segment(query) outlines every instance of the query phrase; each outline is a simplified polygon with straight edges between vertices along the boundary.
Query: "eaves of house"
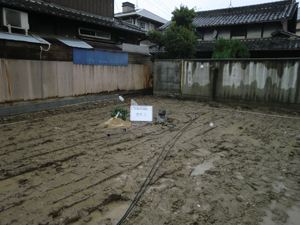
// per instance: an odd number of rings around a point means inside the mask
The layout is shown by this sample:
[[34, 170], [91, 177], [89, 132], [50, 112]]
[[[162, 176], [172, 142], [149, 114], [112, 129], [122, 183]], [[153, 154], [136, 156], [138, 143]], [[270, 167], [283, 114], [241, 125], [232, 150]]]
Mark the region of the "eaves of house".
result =
[[[211, 27], [220, 26], [235, 25], [257, 23], [270, 22], [293, 19], [292, 18], [298, 7], [298, 3], [295, 2], [295, 0], [287, 0], [283, 1], [276, 1], [276, 2], [240, 7], [229, 8], [214, 10], [197, 12], [196, 18], [194, 18], [193, 23], [197, 27]], [[158, 30], [164, 30], [168, 28], [170, 24], [170, 21], [159, 28]]]
[[105, 17], [98, 15], [74, 9], [51, 3], [44, 2], [40, 0], [0, 0], [0, 5], [4, 7], [9, 7], [14, 9], [21, 10], [28, 12], [36, 12], [57, 17], [79, 21], [109, 27], [139, 34], [145, 35], [145, 31], [136, 26], [129, 25], [123, 21], [115, 20], [112, 18]]

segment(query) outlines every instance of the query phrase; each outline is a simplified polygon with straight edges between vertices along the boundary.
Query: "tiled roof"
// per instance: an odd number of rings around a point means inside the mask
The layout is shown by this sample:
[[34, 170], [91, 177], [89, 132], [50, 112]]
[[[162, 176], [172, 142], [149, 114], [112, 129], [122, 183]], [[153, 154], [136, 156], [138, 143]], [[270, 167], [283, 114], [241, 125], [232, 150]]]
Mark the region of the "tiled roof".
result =
[[135, 27], [131, 27], [124, 24], [120, 24], [119, 22], [115, 22], [112, 18], [105, 17], [70, 8], [59, 5], [52, 3], [47, 3], [40, 0], [0, 0], [0, 6], [8, 7], [28, 12], [32, 11], [63, 18], [75, 20], [94, 24], [112, 27], [133, 32], [142, 34], [146, 33], [136, 26]]
[[[262, 38], [258, 39], [250, 39], [238, 40], [243, 44], [251, 51], [283, 50], [300, 50], [300, 38]], [[200, 52], [209, 52], [213, 51], [213, 47], [216, 41], [200, 41], [198, 45], [197, 51]], [[155, 45], [149, 47], [151, 55], [152, 54], [158, 52], [158, 47]]]
[[166, 23], [167, 21], [167, 20], [145, 9], [137, 9], [135, 10], [134, 10], [126, 12], [118, 13], [113, 16], [120, 18], [121, 18], [125, 16], [135, 15], [144, 17], [148, 19], [149, 19], [162, 23]]
[[[215, 26], [234, 25], [242, 24], [259, 23], [264, 22], [279, 21], [285, 19], [291, 19], [298, 7], [298, 3], [295, 2], [295, 0], [286, 0], [282, 1], [278, 1], [269, 3], [239, 7], [228, 8], [215, 10], [197, 12], [197, 16], [192, 23], [198, 27], [207, 27]], [[165, 24], [158, 29], [161, 30], [165, 29], [170, 25]]]

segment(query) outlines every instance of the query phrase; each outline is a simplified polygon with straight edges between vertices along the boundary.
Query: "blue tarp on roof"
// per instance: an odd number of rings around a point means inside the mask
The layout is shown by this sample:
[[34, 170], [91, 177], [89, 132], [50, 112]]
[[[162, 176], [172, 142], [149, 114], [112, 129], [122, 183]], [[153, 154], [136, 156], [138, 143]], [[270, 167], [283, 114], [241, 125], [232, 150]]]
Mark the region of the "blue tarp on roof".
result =
[[83, 49], [73, 48], [73, 63], [75, 64], [90, 65], [103, 65], [124, 66], [128, 66], [128, 53], [124, 52], [115, 52], [99, 50], [95, 50]]

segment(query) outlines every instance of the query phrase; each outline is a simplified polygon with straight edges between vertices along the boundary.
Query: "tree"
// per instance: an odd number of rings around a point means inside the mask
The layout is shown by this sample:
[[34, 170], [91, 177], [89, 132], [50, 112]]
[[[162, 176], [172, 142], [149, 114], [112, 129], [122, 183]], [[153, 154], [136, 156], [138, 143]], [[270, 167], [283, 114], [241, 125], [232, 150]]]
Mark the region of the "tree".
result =
[[179, 59], [194, 58], [196, 53], [197, 45], [198, 45], [197, 38], [194, 33], [195, 26], [192, 24], [193, 20], [196, 16], [194, 9], [189, 10], [187, 7], [181, 5], [179, 9], [177, 8], [172, 12], [173, 16], [169, 26], [164, 34], [156, 31], [152, 31], [148, 32], [148, 37], [150, 41], [156, 43], [160, 50], [156, 53], [156, 57], [162, 59]]
[[232, 39], [228, 41], [227, 41], [221, 37], [215, 44], [213, 48], [213, 53], [212, 58], [248, 58], [251, 56], [249, 51], [246, 46], [239, 42], [240, 41], [236, 39]]

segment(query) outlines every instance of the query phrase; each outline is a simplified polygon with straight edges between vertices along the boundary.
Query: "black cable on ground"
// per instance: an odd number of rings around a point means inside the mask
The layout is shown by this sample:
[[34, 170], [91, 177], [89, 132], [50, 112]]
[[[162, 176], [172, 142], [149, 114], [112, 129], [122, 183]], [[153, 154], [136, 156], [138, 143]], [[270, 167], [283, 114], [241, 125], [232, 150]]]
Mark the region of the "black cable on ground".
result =
[[[177, 141], [193, 122], [200, 117], [198, 113], [194, 113], [196, 118], [192, 119], [192, 117], [188, 114], [192, 114], [190, 113], [185, 114], [190, 118], [190, 120], [183, 123], [188, 123], [185, 127], [178, 132], [172, 139], [165, 144], [157, 159], [151, 169], [147, 177], [139, 190], [131, 204], [126, 212], [117, 224], [118, 225], [120, 225], [127, 217], [133, 209], [139, 200], [146, 190], [159, 168], [160, 167], [170, 151]], [[159, 164], [158, 163], [159, 160], [165, 150], [166, 145], [173, 141], [174, 141], [172, 145], [169, 148]], [[157, 168], [154, 170], [156, 166], [157, 164]]]

